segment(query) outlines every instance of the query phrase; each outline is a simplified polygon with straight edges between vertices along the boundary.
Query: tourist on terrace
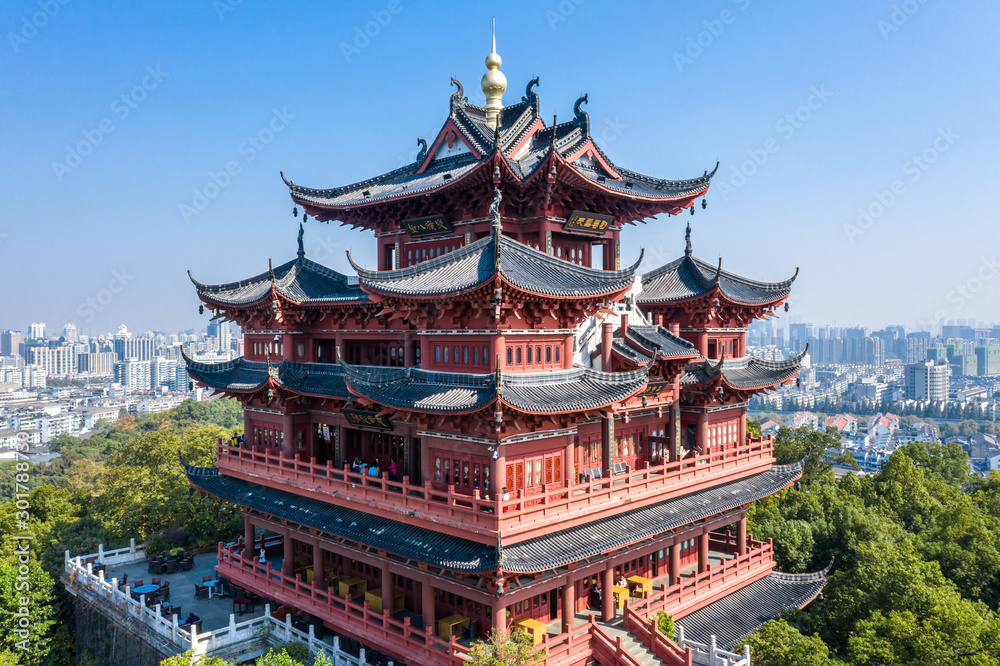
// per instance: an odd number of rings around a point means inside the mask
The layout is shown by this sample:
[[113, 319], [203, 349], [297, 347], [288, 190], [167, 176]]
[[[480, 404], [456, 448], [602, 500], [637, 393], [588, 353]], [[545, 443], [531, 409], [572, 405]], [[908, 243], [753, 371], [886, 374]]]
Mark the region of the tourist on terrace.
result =
[[388, 470], [391, 478], [395, 479], [398, 473], [397, 464], [394, 458], [390, 462], [389, 468]]
[[374, 464], [371, 465], [368, 470], [368, 476], [376, 478], [380, 476], [380, 470], [379, 468], [380, 464], [380, 460], [376, 457]]

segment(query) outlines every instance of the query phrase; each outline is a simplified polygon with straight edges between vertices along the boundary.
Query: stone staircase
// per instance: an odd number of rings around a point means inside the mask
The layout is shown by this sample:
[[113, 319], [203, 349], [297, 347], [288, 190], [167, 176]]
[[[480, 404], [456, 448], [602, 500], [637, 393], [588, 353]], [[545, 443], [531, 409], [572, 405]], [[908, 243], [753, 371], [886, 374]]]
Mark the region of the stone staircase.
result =
[[620, 636], [622, 640], [622, 646], [641, 663], [648, 666], [666, 666], [664, 662], [654, 655], [646, 646], [641, 643], [630, 633], [624, 629], [622, 619], [620, 615], [611, 623], [597, 622], [601, 627], [612, 639], [616, 639]]

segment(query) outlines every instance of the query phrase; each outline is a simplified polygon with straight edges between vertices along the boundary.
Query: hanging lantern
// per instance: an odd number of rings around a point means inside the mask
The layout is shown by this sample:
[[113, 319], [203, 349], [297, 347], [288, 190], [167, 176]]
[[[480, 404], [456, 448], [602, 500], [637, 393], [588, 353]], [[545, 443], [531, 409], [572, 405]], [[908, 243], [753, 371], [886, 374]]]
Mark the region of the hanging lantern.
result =
[[303, 222], [307, 222], [308, 220], [309, 219], [307, 214], [303, 213]]
[[705, 198], [703, 198], [701, 204], [702, 202], [702, 209], [706, 209], [707, 207], [707, 199]]
[[692, 216], [695, 214], [695, 210], [694, 205], [692, 205], [689, 207], [690, 213]]
[[787, 312], [789, 311], [789, 304], [786, 302], [784, 305], [784, 311]]
[[199, 305], [199, 309], [198, 310], [200, 315], [204, 314], [204, 307], [203, 305]]
[[298, 211], [297, 206], [293, 206], [293, 217], [297, 217], [298, 215]]

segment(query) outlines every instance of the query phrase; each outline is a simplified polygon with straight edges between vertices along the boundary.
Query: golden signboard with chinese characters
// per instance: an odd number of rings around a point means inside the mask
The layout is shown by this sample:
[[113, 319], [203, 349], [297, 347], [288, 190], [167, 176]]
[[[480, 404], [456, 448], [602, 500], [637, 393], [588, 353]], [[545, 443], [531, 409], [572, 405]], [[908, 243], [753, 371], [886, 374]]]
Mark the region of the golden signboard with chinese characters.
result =
[[376, 413], [367, 411], [347, 409], [340, 410], [350, 425], [374, 428], [384, 430], [392, 430], [392, 425], [388, 418], [381, 416]]
[[453, 231], [453, 226], [447, 220], [443, 214], [405, 220], [401, 222], [406, 228], [411, 237], [414, 238], [437, 235]]
[[592, 213], [584, 211], [573, 211], [564, 226], [564, 231], [571, 232], [577, 232], [601, 235], [614, 223], [614, 216], [605, 215]]
[[648, 384], [646, 388], [641, 395], [646, 396], [659, 396], [665, 387], [669, 386], [669, 383], [663, 382], [658, 383], [652, 383]]

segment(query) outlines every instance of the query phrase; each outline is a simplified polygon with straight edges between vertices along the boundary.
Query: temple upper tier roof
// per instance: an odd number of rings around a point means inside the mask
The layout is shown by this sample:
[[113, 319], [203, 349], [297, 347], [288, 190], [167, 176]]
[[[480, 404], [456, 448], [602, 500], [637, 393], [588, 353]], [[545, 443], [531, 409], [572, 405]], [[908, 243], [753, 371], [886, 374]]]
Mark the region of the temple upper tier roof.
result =
[[409, 267], [387, 271], [367, 270], [351, 262], [358, 273], [360, 285], [366, 290], [382, 294], [407, 297], [430, 298], [468, 291], [489, 283], [498, 273], [508, 283], [524, 291], [552, 297], [572, 298], [610, 294], [629, 289], [643, 255], [628, 269], [608, 271], [581, 266], [535, 249], [505, 236], [501, 236], [498, 261], [496, 234], [492, 234], [469, 245]]
[[642, 289], [636, 300], [640, 303], [665, 303], [682, 301], [717, 292], [732, 303], [750, 305], [764, 305], [778, 302], [788, 297], [798, 271], [790, 279], [772, 283], [753, 280], [723, 270], [721, 261], [714, 265], [694, 257], [691, 252], [689, 225], [687, 232], [687, 247], [682, 257], [642, 275]]
[[797, 356], [780, 361], [767, 360], [752, 356], [746, 356], [734, 359], [724, 359], [715, 362], [709, 361], [687, 364], [681, 376], [680, 381], [682, 385], [692, 385], [720, 381], [735, 390], [759, 390], [773, 387], [793, 379], [799, 372], [803, 358], [808, 351], [808, 347]]
[[297, 303], [342, 303], [367, 301], [368, 296], [346, 276], [323, 266], [300, 255], [297, 259], [285, 263], [271, 270], [241, 281], [224, 284], [209, 285], [196, 281], [189, 272], [189, 277], [196, 287], [199, 295], [203, 300], [225, 306], [238, 306], [256, 303], [271, 296], [272, 289], [287, 299]]
[[715, 171], [695, 178], [678, 180], [656, 178], [619, 167], [597, 146], [591, 133], [589, 115], [581, 108], [588, 100], [586, 95], [576, 100], [573, 117], [570, 121], [547, 126], [540, 116], [538, 95], [534, 90], [538, 78], [529, 83], [521, 101], [503, 108], [499, 116], [499, 129], [487, 122], [487, 109], [470, 103], [460, 82], [451, 79], [458, 90], [451, 96], [449, 116], [430, 146], [422, 139], [417, 141], [422, 148], [412, 163], [373, 178], [343, 186], [323, 189], [304, 187], [286, 179], [292, 198], [321, 219], [336, 219], [335, 212], [423, 194], [453, 186], [483, 170], [491, 178], [498, 159], [507, 177], [522, 183], [531, 179], [543, 164], [548, 166], [552, 160], [567, 165], [591, 187], [606, 194], [628, 199], [678, 203], [676, 207], [666, 206], [662, 211], [675, 213], [706, 192]]
[[581, 367], [559, 371], [536, 373], [479, 374], [436, 372], [418, 368], [356, 367], [344, 365], [351, 390], [377, 404], [401, 410], [428, 413], [469, 413], [477, 411], [497, 401], [523, 412], [553, 414], [600, 409], [632, 396], [642, 390], [647, 382], [646, 370], [623, 373], [609, 373]]
[[655, 351], [658, 357], [663, 358], [694, 357], [699, 355], [697, 348], [690, 342], [672, 333], [662, 326], [629, 325], [626, 330], [626, 338], [649, 352]]

